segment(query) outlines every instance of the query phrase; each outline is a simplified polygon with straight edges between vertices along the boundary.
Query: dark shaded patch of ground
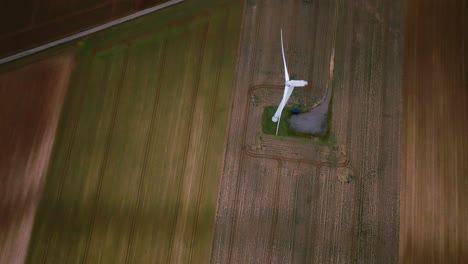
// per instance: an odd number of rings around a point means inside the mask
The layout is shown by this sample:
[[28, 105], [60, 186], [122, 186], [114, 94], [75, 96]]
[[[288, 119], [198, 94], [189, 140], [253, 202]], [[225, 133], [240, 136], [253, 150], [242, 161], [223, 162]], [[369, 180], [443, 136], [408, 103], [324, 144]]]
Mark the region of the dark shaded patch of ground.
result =
[[329, 129], [330, 110], [331, 94], [331, 89], [329, 89], [327, 94], [323, 101], [319, 105], [307, 112], [296, 115], [294, 115], [287, 119], [290, 129], [296, 133], [308, 134], [321, 137], [326, 135]]

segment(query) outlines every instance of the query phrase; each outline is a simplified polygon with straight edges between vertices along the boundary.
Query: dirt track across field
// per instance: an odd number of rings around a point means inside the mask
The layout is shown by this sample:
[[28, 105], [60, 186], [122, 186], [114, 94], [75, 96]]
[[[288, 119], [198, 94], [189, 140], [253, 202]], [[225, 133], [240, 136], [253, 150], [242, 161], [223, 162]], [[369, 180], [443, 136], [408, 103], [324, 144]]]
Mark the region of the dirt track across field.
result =
[[[225, 165], [219, 197], [212, 263], [398, 263], [399, 201], [399, 168], [402, 25], [402, 1], [288, 1], [272, 1], [252, 0], [247, 2], [245, 7], [237, 75]], [[330, 59], [334, 51], [334, 74], [330, 86], [333, 90], [331, 130], [328, 139], [278, 137], [262, 134], [261, 119], [264, 107], [279, 104], [282, 95], [284, 79], [280, 46], [280, 28], [282, 28], [289, 72], [297, 78], [310, 81], [308, 88], [296, 88], [289, 104], [303, 104], [312, 109], [326, 95], [329, 79]]]
[[24, 263], [30, 238], [37, 206], [41, 195], [56, 133], [57, 126], [73, 64], [72, 55], [64, 55], [51, 57], [26, 66], [5, 71], [0, 74], [0, 180], [0, 263], [7, 263], [11, 264]]

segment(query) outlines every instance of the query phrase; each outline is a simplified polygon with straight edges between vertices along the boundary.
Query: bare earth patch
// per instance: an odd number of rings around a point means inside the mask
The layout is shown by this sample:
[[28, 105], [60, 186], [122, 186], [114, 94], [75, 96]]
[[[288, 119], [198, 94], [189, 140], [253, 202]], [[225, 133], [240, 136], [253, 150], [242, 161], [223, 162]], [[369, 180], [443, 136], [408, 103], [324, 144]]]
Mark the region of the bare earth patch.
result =
[[31, 63], [31, 64], [17, 69], [3, 71], [0, 75], [0, 135], [0, 182], [0, 263], [24, 263], [30, 238], [36, 210], [39, 201], [49, 162], [57, 128], [59, 118], [73, 64], [73, 59], [71, 55], [62, 55]]

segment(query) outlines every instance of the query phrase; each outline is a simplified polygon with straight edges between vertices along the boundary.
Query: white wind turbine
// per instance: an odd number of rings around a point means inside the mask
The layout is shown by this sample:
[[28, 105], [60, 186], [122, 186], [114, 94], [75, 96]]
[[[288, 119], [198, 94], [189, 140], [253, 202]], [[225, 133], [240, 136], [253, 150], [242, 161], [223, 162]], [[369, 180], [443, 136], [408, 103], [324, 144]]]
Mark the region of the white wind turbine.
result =
[[285, 77], [285, 87], [283, 97], [278, 107], [276, 112], [272, 118], [272, 122], [277, 122], [276, 136], [278, 132], [280, 121], [281, 116], [283, 109], [290, 97], [295, 87], [302, 87], [306, 86], [309, 82], [302, 80], [290, 80], [287, 68], [284, 51], [283, 42], [282, 30], [280, 31], [281, 37], [281, 44], [283, 61], [284, 65]]

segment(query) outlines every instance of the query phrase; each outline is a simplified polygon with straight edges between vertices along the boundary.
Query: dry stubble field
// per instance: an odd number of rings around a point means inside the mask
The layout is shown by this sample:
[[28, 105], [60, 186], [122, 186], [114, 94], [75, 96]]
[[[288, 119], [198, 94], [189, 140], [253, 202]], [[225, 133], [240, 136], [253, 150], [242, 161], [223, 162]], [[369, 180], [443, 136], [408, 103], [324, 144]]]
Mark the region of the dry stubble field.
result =
[[[212, 263], [398, 263], [399, 199], [399, 157], [401, 105], [402, 17], [402, 1], [289, 1], [271, 1], [253, 0], [246, 2], [235, 90], [224, 173], [221, 183], [213, 248]], [[300, 103], [310, 108], [317, 104], [330, 88], [333, 92], [331, 128], [329, 137], [324, 140], [311, 138], [279, 137], [262, 134], [261, 117], [264, 107], [278, 104], [282, 96], [284, 80], [280, 44], [280, 27], [283, 31], [289, 72], [297, 78], [309, 80], [309, 87], [295, 89], [290, 105]], [[329, 80], [330, 59], [334, 53], [334, 76]]]

